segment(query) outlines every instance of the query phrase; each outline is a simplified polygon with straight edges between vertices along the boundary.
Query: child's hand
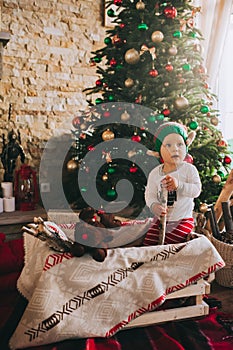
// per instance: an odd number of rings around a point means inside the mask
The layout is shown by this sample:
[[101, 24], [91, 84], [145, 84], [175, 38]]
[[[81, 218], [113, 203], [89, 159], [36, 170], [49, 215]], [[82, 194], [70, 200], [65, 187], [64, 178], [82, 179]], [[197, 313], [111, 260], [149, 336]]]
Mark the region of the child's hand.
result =
[[169, 175], [166, 175], [166, 176], [162, 181], [163, 186], [169, 191], [174, 191], [176, 190], [178, 186], [178, 182], [177, 179]]
[[167, 209], [162, 206], [161, 204], [156, 203], [155, 202], [152, 206], [151, 210], [154, 215], [158, 217], [163, 216], [165, 216], [167, 213]]

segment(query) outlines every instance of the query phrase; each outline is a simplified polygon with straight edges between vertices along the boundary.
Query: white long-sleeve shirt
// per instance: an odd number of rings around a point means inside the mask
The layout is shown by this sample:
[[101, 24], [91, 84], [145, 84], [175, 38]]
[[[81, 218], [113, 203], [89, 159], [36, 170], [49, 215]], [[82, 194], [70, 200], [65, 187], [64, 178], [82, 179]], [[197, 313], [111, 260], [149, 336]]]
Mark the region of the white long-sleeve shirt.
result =
[[[179, 166], [176, 170], [170, 173], [170, 175], [178, 180], [177, 199], [172, 207], [168, 207], [167, 220], [170, 221], [177, 221], [183, 218], [189, 218], [193, 216], [194, 198], [196, 198], [200, 195], [201, 189], [201, 183], [199, 175], [197, 168], [193, 165], [184, 161]], [[150, 209], [153, 203], [160, 203], [159, 198], [159, 194], [161, 190], [161, 182], [167, 174], [163, 174], [163, 165], [161, 164], [153, 169], [150, 173], [148, 177], [147, 185], [145, 191], [145, 202]]]

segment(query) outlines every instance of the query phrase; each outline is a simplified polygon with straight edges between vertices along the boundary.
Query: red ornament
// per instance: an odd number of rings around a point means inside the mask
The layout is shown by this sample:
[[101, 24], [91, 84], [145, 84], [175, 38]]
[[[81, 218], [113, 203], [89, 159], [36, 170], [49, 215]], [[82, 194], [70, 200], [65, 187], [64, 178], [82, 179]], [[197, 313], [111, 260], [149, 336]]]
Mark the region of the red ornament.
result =
[[90, 65], [91, 67], [96, 66], [96, 64], [94, 60], [92, 58], [90, 61]]
[[22, 211], [29, 211], [34, 210], [36, 205], [38, 201], [38, 193], [37, 178], [36, 173], [30, 166], [26, 164], [22, 164], [20, 168], [21, 169], [16, 170], [15, 172], [15, 176], [14, 191], [16, 199], [16, 208]]
[[186, 161], [188, 163], [193, 164], [193, 158], [190, 154], [186, 154], [184, 161]]
[[132, 141], [136, 142], [140, 142], [141, 141], [141, 137], [138, 135], [133, 135], [131, 138]]
[[225, 156], [224, 159], [224, 163], [227, 164], [231, 164], [231, 160], [232, 161], [230, 157], [229, 156]]
[[82, 238], [83, 240], [87, 240], [88, 239], [88, 235], [89, 234], [86, 233], [82, 234]]
[[162, 112], [163, 115], [165, 116], [169, 116], [171, 112], [169, 109], [164, 109]]
[[103, 116], [107, 118], [111, 116], [109, 115], [111, 115], [109, 111], [105, 111], [103, 114]]
[[132, 173], [136, 173], [138, 170], [138, 168], [134, 165], [132, 165], [129, 170], [131, 174]]
[[177, 15], [177, 11], [175, 7], [173, 6], [167, 6], [164, 10], [163, 12], [165, 16], [166, 17], [172, 19], [174, 19]]
[[97, 79], [95, 83], [96, 85], [97, 86], [102, 86], [103, 84], [101, 80], [99, 78], [98, 81]]
[[188, 24], [186, 25], [190, 28], [193, 28], [194, 26], [194, 20], [192, 17], [188, 19], [186, 23]]
[[78, 129], [81, 123], [80, 117], [76, 116], [78, 117], [76, 117], [72, 120], [72, 124], [74, 128]]
[[218, 141], [217, 145], [220, 147], [227, 147], [228, 145], [227, 141], [223, 139], [222, 139]]
[[125, 25], [126, 24], [122, 23], [119, 25], [122, 30], [125, 26]]
[[122, 0], [114, 0], [114, 5], [119, 6], [123, 5], [122, 4]]
[[198, 72], [201, 74], [206, 74], [207, 72], [206, 66], [205, 68], [203, 65], [200, 65], [198, 69]]
[[142, 101], [142, 95], [141, 94], [135, 99], [135, 103], [141, 103]]
[[173, 71], [173, 66], [171, 64], [167, 64], [165, 67], [165, 69], [169, 72]]
[[153, 69], [149, 71], [149, 75], [152, 77], [157, 77], [158, 75], [158, 71], [155, 69]]
[[109, 64], [113, 67], [117, 65], [117, 62], [115, 58], [112, 58], [109, 63], [111, 63]]
[[95, 149], [96, 148], [92, 145], [88, 145], [87, 149], [89, 150], [87, 151], [94, 151]]

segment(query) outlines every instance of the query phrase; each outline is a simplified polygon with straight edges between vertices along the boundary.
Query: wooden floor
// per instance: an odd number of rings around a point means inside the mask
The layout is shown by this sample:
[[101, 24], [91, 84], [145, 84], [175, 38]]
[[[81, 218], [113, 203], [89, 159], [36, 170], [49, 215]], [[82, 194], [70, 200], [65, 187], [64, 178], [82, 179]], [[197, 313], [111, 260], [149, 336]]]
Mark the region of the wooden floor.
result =
[[216, 298], [221, 301], [222, 307], [218, 310], [225, 313], [232, 314], [233, 317], [233, 288], [228, 288], [221, 286], [215, 281], [214, 280], [211, 284], [211, 290], [210, 297], [212, 297]]

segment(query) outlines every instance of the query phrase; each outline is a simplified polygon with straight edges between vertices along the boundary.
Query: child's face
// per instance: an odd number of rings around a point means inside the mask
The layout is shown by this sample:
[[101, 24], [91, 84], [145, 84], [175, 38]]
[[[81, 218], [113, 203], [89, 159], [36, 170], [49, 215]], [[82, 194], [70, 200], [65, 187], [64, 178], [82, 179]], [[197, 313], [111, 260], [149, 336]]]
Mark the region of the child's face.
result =
[[174, 133], [167, 135], [164, 139], [161, 146], [160, 153], [164, 163], [168, 163], [173, 165], [177, 165], [181, 163], [184, 159], [186, 155], [186, 146], [183, 138], [181, 135]]

